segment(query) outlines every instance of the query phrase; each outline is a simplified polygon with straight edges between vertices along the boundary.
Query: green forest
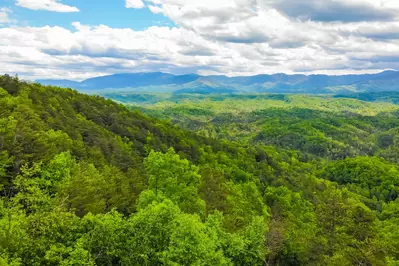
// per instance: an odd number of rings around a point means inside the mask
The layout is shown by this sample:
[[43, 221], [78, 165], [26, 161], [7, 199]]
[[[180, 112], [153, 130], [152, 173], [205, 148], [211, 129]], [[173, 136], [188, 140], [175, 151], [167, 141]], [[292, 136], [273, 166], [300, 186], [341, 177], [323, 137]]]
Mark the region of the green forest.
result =
[[349, 97], [268, 94], [198, 95], [149, 94], [145, 95], [112, 94], [100, 96], [89, 96], [72, 90], [22, 81], [16, 77], [0, 75], [0, 265], [259, 265], [345, 265], [399, 266], [399, 107], [385, 95], [368, 97], [356, 94]]

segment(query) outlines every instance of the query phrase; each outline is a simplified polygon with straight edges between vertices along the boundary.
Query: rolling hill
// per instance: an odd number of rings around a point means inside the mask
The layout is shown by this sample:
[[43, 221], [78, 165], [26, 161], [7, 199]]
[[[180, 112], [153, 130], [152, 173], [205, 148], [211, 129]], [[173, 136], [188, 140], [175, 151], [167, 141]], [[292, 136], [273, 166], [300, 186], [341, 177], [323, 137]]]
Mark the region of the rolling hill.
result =
[[[399, 143], [396, 104], [361, 102], [355, 99], [333, 99], [329, 96], [287, 95], [216, 95], [171, 95], [185, 102], [167, 109], [165, 104], [160, 118], [153, 109], [146, 114], [98, 96], [89, 96], [72, 90], [19, 81], [18, 77], [0, 76], [0, 265], [229, 265], [396, 265], [399, 260], [398, 238], [399, 182], [398, 151]], [[348, 107], [362, 114], [334, 112], [334, 105], [337, 111]], [[173, 125], [170, 119], [182, 121], [185, 129]], [[291, 108], [295, 106], [319, 106], [313, 110], [308, 108]], [[174, 77], [158, 74], [164, 77], [163, 83]], [[184, 97], [199, 97], [190, 103]], [[281, 108], [264, 108], [265, 103]], [[211, 85], [203, 80], [202, 87]], [[201, 128], [207, 124], [213, 128]], [[141, 95], [143, 100], [150, 96]]]

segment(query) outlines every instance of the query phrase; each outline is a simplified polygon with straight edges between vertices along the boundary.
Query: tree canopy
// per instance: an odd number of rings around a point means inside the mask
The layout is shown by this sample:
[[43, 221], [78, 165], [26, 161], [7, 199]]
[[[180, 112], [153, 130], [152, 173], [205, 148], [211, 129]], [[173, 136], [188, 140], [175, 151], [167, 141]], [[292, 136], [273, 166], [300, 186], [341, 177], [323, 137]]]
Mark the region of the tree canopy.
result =
[[[0, 265], [316, 265], [398, 265], [399, 261], [399, 174], [397, 153], [397, 114], [378, 114], [374, 116], [350, 115], [344, 118], [343, 114], [311, 109], [273, 109], [240, 114], [235, 112], [233, 107], [223, 114], [216, 114], [215, 110], [200, 111], [183, 107], [176, 112], [185, 119], [178, 126], [165, 119], [166, 114], [145, 113], [100, 97], [81, 94], [76, 91], [20, 81], [17, 77], [0, 76]], [[209, 128], [197, 122], [207, 115], [214, 116]], [[291, 96], [279, 95], [262, 100], [289, 101]], [[198, 121], [189, 121], [190, 117], [197, 117]]]

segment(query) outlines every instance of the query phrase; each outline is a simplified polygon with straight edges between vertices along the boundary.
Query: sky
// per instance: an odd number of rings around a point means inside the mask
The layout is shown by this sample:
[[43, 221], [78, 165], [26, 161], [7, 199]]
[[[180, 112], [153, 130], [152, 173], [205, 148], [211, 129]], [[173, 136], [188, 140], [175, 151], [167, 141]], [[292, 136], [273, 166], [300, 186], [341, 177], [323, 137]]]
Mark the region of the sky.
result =
[[336, 75], [347, 74], [374, 73], [389, 69], [399, 70], [399, 0], [0, 0], [0, 74], [16, 74], [25, 79], [59, 79], [82, 80], [92, 77], [117, 73], [148, 72], [163, 72], [175, 74], [196, 73], [202, 75], [221, 74], [231, 76], [281, 73], [324, 74]]

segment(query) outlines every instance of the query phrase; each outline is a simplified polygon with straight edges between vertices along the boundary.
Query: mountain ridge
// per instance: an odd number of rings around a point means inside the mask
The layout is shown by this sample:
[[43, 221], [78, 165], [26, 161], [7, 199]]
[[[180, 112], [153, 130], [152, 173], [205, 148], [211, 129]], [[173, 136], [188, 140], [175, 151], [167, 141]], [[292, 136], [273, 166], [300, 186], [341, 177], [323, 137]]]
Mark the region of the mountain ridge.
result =
[[88, 92], [92, 92], [110, 89], [126, 89], [127, 91], [154, 92], [175, 92], [196, 93], [206, 86], [205, 94], [212, 93], [255, 92], [292, 93], [308, 93], [315, 94], [355, 92], [388, 91], [399, 91], [399, 72], [390, 70], [374, 74], [364, 74], [332, 75], [314, 74], [310, 75], [296, 74], [290, 75], [282, 73], [272, 74], [263, 74], [251, 76], [237, 76], [231, 77], [223, 75], [217, 75], [203, 76], [195, 74], [176, 75], [160, 72], [123, 73], [96, 77], [84, 80], [80, 82], [69, 80], [36, 80], [36, 82], [46, 85], [50, 85], [62, 87], [68, 87], [82, 91]]

